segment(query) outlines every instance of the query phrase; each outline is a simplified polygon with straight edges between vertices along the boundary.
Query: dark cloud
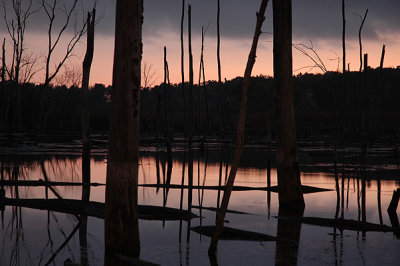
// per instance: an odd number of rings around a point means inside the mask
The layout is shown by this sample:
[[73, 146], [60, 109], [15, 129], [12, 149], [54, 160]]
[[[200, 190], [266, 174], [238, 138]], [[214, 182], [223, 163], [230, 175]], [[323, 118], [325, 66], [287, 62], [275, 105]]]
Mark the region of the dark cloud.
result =
[[[295, 38], [316, 39], [338, 39], [341, 35], [341, 0], [293, 0], [293, 33]], [[400, 34], [400, 0], [346, 0], [347, 33], [349, 38], [357, 38], [360, 19], [356, 14], [363, 15], [368, 7], [369, 13], [363, 31], [364, 38], [376, 39], [383, 34]], [[260, 0], [221, 0], [221, 35], [226, 38], [248, 38], [252, 35], [256, 19], [255, 14], [259, 7]], [[179, 32], [182, 0], [144, 0], [144, 36], [149, 37], [157, 36], [162, 33], [168, 31]], [[215, 36], [216, 24], [217, 0], [185, 0], [186, 4], [192, 4], [192, 30], [195, 35], [201, 31], [201, 27], [210, 23], [208, 34]], [[97, 7], [98, 13], [102, 18], [96, 29], [97, 34], [113, 35], [114, 31], [115, 9], [115, 0], [97, 0]], [[39, 30], [45, 32], [46, 18], [42, 12], [35, 15], [31, 20], [27, 30]], [[270, 0], [266, 20], [263, 31], [272, 32], [272, 0]], [[84, 1], [84, 9], [88, 9], [94, 1]], [[0, 20], [1, 30], [5, 31], [4, 22]], [[72, 0], [63, 0], [62, 2], [67, 4]], [[187, 20], [187, 7], [186, 5], [185, 16]], [[188, 24], [185, 20], [185, 30]]]

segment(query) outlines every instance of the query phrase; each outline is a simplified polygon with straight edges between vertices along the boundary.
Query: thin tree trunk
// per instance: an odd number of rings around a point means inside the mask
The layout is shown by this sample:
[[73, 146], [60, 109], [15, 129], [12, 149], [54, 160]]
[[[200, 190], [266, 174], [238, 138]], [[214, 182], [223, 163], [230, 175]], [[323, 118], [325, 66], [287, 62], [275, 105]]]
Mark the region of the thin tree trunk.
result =
[[342, 43], [343, 61], [343, 73], [347, 72], [346, 71], [346, 53], [345, 40], [346, 26], [345, 9], [345, 0], [342, 0]]
[[202, 26], [202, 30], [201, 49], [200, 65], [199, 72], [199, 88], [201, 85], [201, 76], [202, 78], [202, 85], [204, 94], [206, 111], [207, 131], [207, 136], [211, 135], [210, 134], [210, 130], [209, 113], [208, 99], [206, 85], [205, 77], [204, 60], [204, 40], [205, 34], [204, 29]]
[[[344, 167], [345, 161], [344, 157], [345, 145], [345, 137], [346, 117], [346, 88], [347, 84], [346, 77], [346, 47], [345, 43], [346, 29], [345, 7], [345, 0], [342, 0], [342, 47], [343, 59], [342, 57], [343, 63], [343, 106], [342, 137], [342, 146], [343, 150], [342, 157], [342, 178], [344, 178]], [[343, 197], [342, 200], [343, 202]]]
[[[83, 142], [82, 157], [82, 201], [89, 201], [90, 197], [90, 155], [91, 151], [90, 132], [89, 105], [88, 107], [88, 95], [90, 75], [91, 66], [94, 52], [94, 39], [95, 17], [96, 10], [93, 8], [92, 13], [88, 13], [87, 20], [87, 48], [83, 64], [82, 80], [81, 103], [81, 112], [82, 138]], [[88, 255], [83, 251], [87, 249], [87, 216], [81, 216], [81, 225], [79, 228], [79, 240], [81, 249], [81, 262], [84, 266], [88, 264]]]
[[218, 75], [218, 85], [220, 100], [220, 135], [222, 140], [224, 137], [225, 130], [224, 119], [224, 98], [222, 84], [221, 72], [220, 51], [220, 0], [217, 0], [217, 55]]
[[142, 46], [143, 0], [117, 0], [116, 11], [115, 42], [113, 79], [111, 126], [108, 157], [106, 196], [105, 229], [105, 242], [106, 254], [113, 254], [117, 253], [127, 256], [138, 257], [140, 252], [139, 228], [138, 219], [138, 193], [137, 189], [138, 179], [138, 165], [140, 93]]
[[189, 140], [190, 144], [192, 142], [193, 130], [193, 124], [194, 120], [193, 113], [193, 59], [191, 41], [191, 5], [189, 5], [188, 8], [188, 39], [189, 59], [189, 106], [190, 110], [189, 119]]
[[168, 92], [167, 91], [167, 87], [169, 90], [170, 86], [169, 73], [169, 69], [167, 59], [167, 50], [165, 46], [164, 47], [164, 98], [165, 98], [164, 102], [165, 106], [164, 110], [166, 125], [165, 131], [165, 135], [167, 154], [167, 160], [168, 166], [167, 175], [170, 179], [171, 176], [173, 164], [172, 159], [172, 148], [171, 123], [172, 116], [171, 115], [170, 100], [170, 96]]
[[383, 69], [384, 60], [385, 54], [385, 45], [383, 45], [382, 48], [381, 58], [380, 63], [380, 69]]
[[3, 39], [2, 50], [2, 65], [1, 74], [2, 84], [4, 88], [5, 78], [6, 68], [5, 51], [5, 38]]
[[9, 105], [8, 96], [8, 92], [6, 91], [5, 80], [6, 68], [5, 49], [5, 38], [3, 39], [2, 50], [2, 60], [1, 79], [2, 79], [1, 86], [2, 91], [3, 95], [1, 113], [1, 126], [4, 128], [8, 127], [7, 126], [8, 107]]
[[359, 40], [360, 56], [360, 61], [359, 72], [363, 71], [362, 70], [362, 58], [363, 60], [362, 55], [363, 57], [362, 50], [362, 43], [361, 34], [362, 30], [366, 17], [368, 13], [368, 9], [367, 8], [363, 18], [362, 19], [361, 24], [359, 30]]
[[92, 13], [88, 13], [87, 22], [87, 48], [85, 56], [83, 63], [82, 82], [81, 101], [81, 115], [82, 137], [84, 149], [89, 149], [90, 154], [90, 129], [89, 108], [88, 103], [89, 85], [91, 65], [92, 63], [94, 51], [94, 38], [95, 16], [96, 11], [97, 10], [93, 9]]
[[185, 80], [184, 79], [184, 51], [183, 32], [184, 21], [185, 5], [185, 0], [182, 0], [182, 6], [181, 25], [181, 34], [180, 38], [181, 44], [181, 83], [183, 99], [184, 115], [184, 125], [185, 137], [187, 136], [188, 132], [187, 116], [186, 99], [184, 85]]
[[279, 203], [280, 207], [297, 208], [304, 208], [304, 200], [301, 185], [299, 167], [297, 159], [297, 150], [295, 122], [292, 95], [292, 0], [273, 0], [273, 25], [274, 33], [273, 37], [274, 53], [274, 75], [276, 102], [277, 144], [277, 167], [279, 196]]
[[240, 113], [238, 121], [237, 132], [236, 147], [234, 157], [229, 176], [225, 189], [221, 205], [221, 208], [218, 213], [215, 232], [212, 237], [209, 249], [209, 254], [215, 254], [217, 248], [218, 240], [221, 234], [230, 197], [240, 159], [244, 145], [244, 130], [247, 106], [247, 94], [250, 84], [251, 73], [255, 62], [257, 46], [263, 23], [265, 19], [265, 11], [269, 0], [263, 0], [261, 3], [259, 12], [257, 14], [257, 21], [252, 44], [246, 67], [242, 87], [242, 96]]

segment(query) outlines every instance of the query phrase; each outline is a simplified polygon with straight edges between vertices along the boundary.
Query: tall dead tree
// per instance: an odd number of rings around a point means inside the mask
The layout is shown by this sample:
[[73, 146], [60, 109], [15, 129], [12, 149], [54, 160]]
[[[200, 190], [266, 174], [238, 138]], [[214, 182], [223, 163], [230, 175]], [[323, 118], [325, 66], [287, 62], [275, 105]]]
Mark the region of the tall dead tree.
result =
[[224, 98], [222, 84], [221, 72], [220, 51], [220, 0], [217, 0], [217, 55], [218, 75], [218, 85], [220, 100], [220, 130], [221, 138], [223, 138], [225, 129], [224, 122]]
[[193, 113], [193, 57], [192, 53], [191, 36], [191, 5], [189, 5], [188, 8], [188, 41], [189, 61], [189, 85], [188, 90], [189, 88], [189, 106], [190, 110], [189, 115], [189, 142], [191, 143], [192, 139], [193, 129], [193, 124], [194, 120]]
[[276, 102], [277, 151], [277, 169], [278, 179], [279, 201], [280, 207], [300, 208], [304, 208], [304, 200], [301, 185], [299, 167], [297, 159], [297, 150], [295, 122], [292, 95], [292, 0], [273, 0], [273, 28], [274, 78]]
[[89, 110], [88, 101], [89, 87], [89, 83], [91, 66], [93, 58], [94, 50], [94, 36], [95, 20], [95, 16], [96, 10], [94, 9], [90, 14], [88, 11], [87, 20], [87, 45], [86, 52], [83, 63], [82, 80], [81, 103], [81, 117], [82, 137], [84, 149], [90, 149], [90, 131]]
[[164, 89], [164, 120], [165, 122], [164, 135], [166, 142], [167, 153], [168, 169], [168, 173], [173, 170], [172, 169], [172, 149], [171, 145], [172, 139], [172, 121], [170, 101], [170, 93], [168, 93], [167, 88], [169, 89], [170, 87], [169, 69], [167, 59], [167, 49], [165, 45], [164, 47], [164, 85], [163, 83]]
[[215, 254], [217, 248], [218, 240], [222, 231], [226, 213], [236, 174], [244, 145], [244, 131], [247, 107], [248, 95], [248, 91], [250, 84], [251, 73], [255, 62], [257, 46], [259, 38], [262, 32], [261, 30], [265, 17], [265, 11], [269, 0], [262, 0], [259, 11], [256, 15], [257, 17], [257, 21], [253, 38], [251, 49], [249, 54], [242, 85], [242, 96], [240, 112], [238, 120], [236, 144], [233, 162], [225, 188], [220, 210], [219, 210], [216, 223], [216, 228], [211, 240], [210, 246], [208, 251], [210, 255]]
[[138, 179], [138, 164], [140, 95], [142, 47], [143, 0], [117, 0], [116, 9], [115, 40], [113, 75], [112, 105], [111, 124], [108, 157], [107, 174], [105, 224], [105, 243], [106, 253], [118, 253], [127, 256], [138, 256], [140, 252], [140, 247], [138, 217], [138, 193], [137, 189]]
[[185, 0], [182, 0], [181, 28], [180, 40], [181, 42], [181, 84], [183, 100], [184, 114], [184, 120], [185, 138], [188, 133], [187, 130], [188, 129], [187, 118], [186, 98], [185, 93], [185, 88], [184, 81], [185, 83], [184, 76], [184, 51], [183, 32], [184, 22], [185, 4]]
[[361, 24], [359, 30], [359, 40], [360, 60], [359, 72], [363, 71], [362, 70], [362, 66], [363, 62], [362, 61], [363, 57], [362, 48], [362, 40], [361, 35], [363, 26], [368, 13], [368, 9], [366, 9], [366, 11], [364, 15], [364, 17], [361, 17], [360, 15], [361, 20]]
[[[91, 13], [88, 11], [87, 20], [87, 43], [86, 52], [83, 63], [82, 79], [81, 102], [81, 119], [82, 141], [82, 181], [83, 185], [82, 190], [82, 200], [88, 201], [90, 197], [90, 155], [91, 151], [90, 130], [89, 107], [88, 99], [89, 89], [89, 83], [91, 66], [93, 58], [94, 50], [94, 39], [95, 17], [96, 11], [94, 8]], [[85, 228], [87, 225], [87, 218], [83, 224]], [[87, 239], [82, 236], [83, 239]]]
[[6, 127], [7, 116], [7, 112], [9, 104], [8, 98], [8, 94], [6, 90], [5, 81], [6, 71], [6, 67], [5, 48], [5, 38], [3, 39], [2, 50], [2, 58], [1, 77], [1, 88], [3, 92], [4, 97], [3, 95], [2, 103], [0, 111], [1, 111], [1, 115], [0, 120], [1, 118], [1, 124], [0, 126], [1, 128]]
[[[7, 31], [12, 43], [13, 47], [11, 62], [8, 68], [8, 74], [9, 78], [12, 82], [10, 90], [10, 99], [11, 101], [9, 110], [12, 112], [12, 123], [14, 128], [21, 128], [22, 124], [21, 119], [21, 111], [20, 88], [19, 86], [21, 69], [24, 66], [23, 59], [25, 49], [24, 45], [25, 35], [25, 31], [29, 18], [38, 10], [33, 7], [33, 0], [24, 1], [20, 0], [7, 0], [8, 4], [6, 4], [6, 0], [1, 0], [4, 14], [4, 20]], [[11, 10], [7, 8], [11, 6]], [[11, 17], [7, 16], [11, 13]], [[29, 64], [24, 65], [29, 67]]]
[[2, 49], [2, 63], [1, 74], [2, 84], [4, 88], [5, 79], [6, 69], [6, 64], [5, 47], [5, 39], [6, 41], [5, 37], [3, 40]]
[[[21, 69], [21, 64], [23, 64], [23, 56], [25, 49], [24, 45], [25, 35], [25, 31], [29, 18], [38, 10], [33, 7], [33, 0], [24, 1], [22, 0], [7, 0], [7, 2], [11, 2], [11, 10], [8, 10], [7, 7], [6, 0], [2, 0], [2, 6], [4, 14], [4, 20], [7, 31], [13, 45], [12, 60], [9, 69], [9, 74], [10, 80], [13, 80], [17, 85], [20, 79], [19, 77]], [[11, 12], [11, 17], [7, 16]]]
[[208, 28], [208, 25], [204, 31], [204, 27], [202, 27], [201, 49], [200, 61], [199, 74], [199, 87], [202, 86], [205, 100], [206, 115], [207, 129], [207, 136], [209, 136], [210, 132], [209, 112], [208, 99], [206, 85], [205, 77], [204, 58], [204, 40], [206, 32]]
[[343, 62], [343, 73], [345, 73], [346, 69], [346, 53], [345, 40], [346, 26], [345, 9], [345, 0], [342, 0], [342, 44]]

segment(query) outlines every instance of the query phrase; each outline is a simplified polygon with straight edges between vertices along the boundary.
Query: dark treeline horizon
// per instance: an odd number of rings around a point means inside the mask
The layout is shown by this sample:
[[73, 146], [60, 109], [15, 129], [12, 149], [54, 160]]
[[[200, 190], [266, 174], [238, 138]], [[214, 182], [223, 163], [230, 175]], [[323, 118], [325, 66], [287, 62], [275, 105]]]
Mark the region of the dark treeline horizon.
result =
[[[338, 124], [345, 129], [346, 138], [357, 140], [366, 133], [370, 141], [385, 136], [397, 136], [400, 122], [400, 69], [384, 68], [386, 69], [369, 69], [367, 73], [347, 72], [349, 83], [346, 88], [346, 103], [343, 102], [343, 84], [341, 80], [342, 73], [330, 72], [323, 74], [299, 74], [293, 77], [293, 92], [297, 134], [299, 138], [326, 135], [335, 135], [335, 112], [337, 112]], [[49, 87], [29, 83], [17, 85], [20, 91], [18, 99], [11, 82], [5, 82], [0, 91], [1, 104], [0, 115], [0, 128], [3, 133], [27, 131], [61, 131], [67, 134], [74, 134], [80, 131], [80, 88], [61, 86]], [[206, 85], [209, 113], [209, 131], [206, 119], [206, 107], [203, 88], [195, 85], [193, 89], [194, 135], [201, 136], [232, 136], [236, 134], [236, 125], [240, 107], [242, 76], [226, 81], [219, 87], [217, 81], [208, 81]], [[182, 87], [178, 84], [161, 84], [150, 88], [142, 88], [141, 93], [141, 113], [140, 128], [142, 136], [164, 136], [167, 126], [167, 115], [171, 121], [172, 135], [185, 133]], [[273, 77], [257, 76], [251, 78], [246, 132], [246, 136], [261, 136], [275, 140], [275, 107], [274, 82]], [[95, 84], [89, 91], [90, 125], [92, 132], [108, 132], [110, 122], [111, 85]], [[224, 127], [221, 133], [220, 118], [220, 111], [223, 110]], [[219, 90], [224, 90], [225, 97], [221, 106]], [[341, 114], [345, 103], [347, 111], [345, 121]], [[47, 96], [45, 109], [41, 97], [44, 92]]]

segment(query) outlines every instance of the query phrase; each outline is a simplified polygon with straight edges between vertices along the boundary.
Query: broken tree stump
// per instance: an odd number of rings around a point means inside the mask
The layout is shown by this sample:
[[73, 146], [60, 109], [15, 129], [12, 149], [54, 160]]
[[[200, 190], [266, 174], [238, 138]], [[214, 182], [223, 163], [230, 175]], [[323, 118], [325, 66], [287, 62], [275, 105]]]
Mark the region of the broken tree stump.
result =
[[393, 191], [393, 195], [391, 201], [387, 210], [388, 213], [396, 213], [397, 207], [398, 207], [398, 203], [400, 199], [400, 188], [397, 188], [399, 189]]

